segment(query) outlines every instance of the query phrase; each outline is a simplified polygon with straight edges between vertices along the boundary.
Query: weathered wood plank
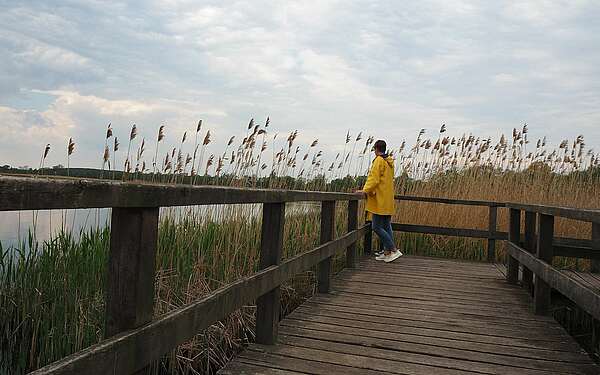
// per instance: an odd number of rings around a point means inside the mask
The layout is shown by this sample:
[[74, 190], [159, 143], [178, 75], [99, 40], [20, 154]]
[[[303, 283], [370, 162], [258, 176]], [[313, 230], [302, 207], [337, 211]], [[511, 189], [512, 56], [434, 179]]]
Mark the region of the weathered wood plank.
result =
[[[521, 237], [520, 233], [521, 221], [521, 210], [512, 208], [509, 211], [509, 242], [519, 243]], [[513, 257], [509, 255], [507, 258], [507, 271], [506, 278], [509, 283], [515, 284], [518, 282], [519, 270], [519, 264], [517, 260]]]
[[464, 237], [479, 238], [488, 238], [490, 232], [486, 230], [482, 230], [463, 228], [453, 228], [410, 224], [396, 223], [392, 223], [392, 230], [411, 233], [419, 233], [439, 235]]
[[[320, 236], [320, 243], [325, 243], [332, 240], [334, 238], [335, 224], [335, 213], [336, 201], [323, 201], [321, 205]], [[328, 293], [330, 290], [331, 275], [332, 259], [331, 257], [327, 257], [318, 264], [317, 273], [317, 279], [318, 285], [317, 285], [319, 293]]]
[[500, 207], [504, 207], [506, 203], [491, 201], [473, 200], [451, 199], [445, 198], [427, 197], [396, 195], [394, 199], [401, 201], [410, 201], [432, 203], [437, 203], [453, 205], [460, 205], [481, 206]]
[[270, 364], [266, 363], [255, 362], [251, 363], [246, 363], [239, 361], [229, 364], [226, 369], [219, 371], [218, 374], [223, 375], [244, 375], [248, 374], [259, 375], [302, 375], [306, 373], [274, 368], [270, 367]]
[[319, 317], [328, 317], [346, 319], [350, 322], [371, 322], [375, 321], [397, 327], [405, 327], [415, 330], [422, 329], [426, 332], [435, 332], [436, 336], [444, 337], [453, 333], [480, 336], [491, 339], [497, 338], [502, 340], [514, 339], [513, 345], [520, 346], [528, 346], [570, 352], [581, 353], [582, 349], [573, 343], [571, 338], [561, 330], [531, 329], [525, 332], [521, 326], [490, 324], [472, 324], [473, 320], [438, 321], [413, 319], [411, 315], [401, 316], [390, 316], [360, 308], [365, 306], [356, 305], [353, 307], [362, 313], [347, 312], [342, 310], [352, 303], [345, 301], [336, 301], [330, 305], [319, 303], [318, 308], [309, 305], [300, 307], [288, 317], [302, 316]]
[[152, 320], [154, 303], [154, 288], [155, 264], [158, 236], [158, 228], [159, 208], [114, 208], [112, 212], [110, 247], [106, 296], [105, 337], [109, 337], [121, 332], [142, 326]]
[[[536, 257], [541, 261], [544, 262], [551, 267], [553, 256], [553, 249], [552, 242], [554, 231], [554, 216], [542, 214], [538, 215], [538, 233]], [[551, 288], [543, 277], [536, 277], [534, 292], [534, 312], [539, 315], [548, 315], [551, 305]]]
[[[592, 251], [600, 256], [600, 223], [592, 223]], [[591, 261], [591, 267], [590, 271], [593, 273], [600, 273], [600, 257]]]
[[[382, 359], [371, 356], [346, 354], [339, 351], [330, 351], [315, 349], [293, 345], [280, 345], [273, 347], [269, 347], [261, 346], [259, 349], [252, 345], [249, 350], [254, 350], [258, 349], [260, 354], [267, 353], [287, 357], [314, 361], [313, 368], [330, 369], [324, 374], [370, 374], [379, 373], [390, 374], [413, 375], [424, 374], [439, 375], [443, 374], [452, 375], [465, 375], [465, 372], [455, 370], [438, 368], [431, 366], [403, 362], [400, 357], [393, 360]], [[309, 374], [319, 373], [313, 369]], [[346, 366], [344, 369], [336, 366]]]
[[355, 367], [339, 359], [325, 362], [322, 358], [317, 358], [292, 352], [276, 353], [272, 353], [271, 348], [258, 345], [251, 345], [248, 351], [241, 353], [239, 361], [243, 363], [256, 363], [282, 369], [297, 371], [307, 374], [326, 375], [336, 374], [361, 375], [377, 375], [382, 374], [389, 375], [390, 373]]
[[[260, 269], [264, 269], [274, 265], [280, 264], [281, 260], [284, 234], [285, 212], [285, 203], [270, 203], [263, 205], [263, 210], [261, 236]], [[264, 295], [258, 297], [256, 304], [257, 305], [256, 318], [256, 343], [272, 345], [276, 342], [278, 329], [280, 309], [280, 288], [276, 287]]]
[[[533, 254], [536, 252], [536, 244], [537, 240], [536, 231], [537, 216], [535, 212], [527, 211], [525, 213], [525, 231], [524, 248]], [[527, 267], [523, 266], [522, 275], [522, 279], [523, 287], [530, 292], [534, 291], [533, 290], [533, 274]]]
[[[280, 368], [298, 371], [297, 361], [307, 361], [315, 368], [304, 362], [302, 372], [328, 374], [337, 371], [341, 373], [367, 373], [372, 370], [401, 374], [445, 374], [455, 371], [495, 374], [597, 374], [598, 369], [575, 342], [551, 317], [535, 316], [527, 306], [529, 298], [523, 289], [501, 282], [503, 276], [492, 264], [461, 263], [444, 260], [406, 257], [397, 262], [386, 264], [363, 259], [358, 270], [345, 270], [333, 281], [331, 294], [317, 294], [282, 321], [278, 345], [269, 347], [252, 347], [237, 361], [243, 361], [260, 359]], [[487, 273], [495, 277], [470, 278], [470, 273]], [[466, 285], [461, 291], [459, 281], [461, 277], [466, 280]], [[402, 271], [409, 268], [411, 273], [403, 276]], [[371, 269], [368, 273], [362, 273], [365, 268]], [[515, 297], [515, 303], [506, 303]]]
[[17, 177], [0, 176], [0, 211], [21, 210], [65, 209], [116, 207], [154, 207], [223, 204], [264, 203], [306, 201], [326, 201], [363, 199], [358, 194], [344, 193], [235, 188], [231, 187], [154, 184], [83, 179], [45, 178]]
[[557, 290], [575, 303], [581, 308], [597, 319], [600, 319], [600, 295], [585, 285], [546, 263], [539, 260], [520, 247], [511, 243], [507, 248], [511, 255], [519, 259], [519, 261], [527, 266], [536, 276], [536, 283], [538, 278], [544, 280], [552, 288]]
[[369, 230], [365, 232], [364, 238], [363, 241], [363, 251], [365, 255], [370, 255], [372, 252], [373, 233], [372, 228], [372, 224], [370, 221], [366, 221], [366, 223], [369, 227]]
[[494, 238], [497, 228], [497, 206], [489, 206], [488, 219], [488, 229], [487, 252], [487, 262], [495, 262], [496, 256], [496, 242]]
[[[357, 229], [358, 225], [358, 200], [349, 200], [348, 203], [348, 214], [347, 229], [349, 232]], [[359, 259], [357, 251], [357, 244], [353, 242], [348, 248], [346, 252], [346, 268], [357, 268]]]
[[[289, 335], [282, 336], [282, 344], [324, 350], [328, 349], [340, 353], [360, 355], [421, 365], [431, 366], [421, 370], [416, 374], [427, 374], [438, 373], [446, 375], [451, 371], [462, 371], [472, 374], [491, 374], [506, 375], [514, 371], [520, 374], [531, 374], [530, 370], [479, 362], [411, 352], [407, 346], [398, 345], [388, 346], [385, 340], [370, 339], [365, 341], [357, 337], [340, 336], [334, 341], [328, 341], [332, 335], [327, 332], [316, 332], [309, 337]], [[536, 375], [548, 373], [543, 371], [533, 370]], [[345, 340], [340, 343], [339, 337]]]
[[[349, 331], [356, 329], [363, 329], [375, 332], [385, 332], [395, 339], [401, 339], [403, 334], [408, 337], [413, 336], [418, 340], [432, 340], [438, 345], [460, 348], [467, 348], [467, 350], [476, 350], [486, 351], [486, 349], [518, 356], [567, 362], [580, 363], [593, 363], [591, 359], [585, 357], [585, 352], [581, 349], [575, 352], [565, 351], [560, 350], [562, 343], [558, 342], [553, 346], [546, 342], [539, 342], [503, 337], [493, 336], [483, 333], [466, 333], [449, 330], [428, 329], [420, 327], [400, 325], [390, 325], [377, 320], [371, 321], [357, 320], [352, 317], [348, 318], [329, 316], [322, 314], [306, 314], [298, 313], [290, 316], [284, 321], [283, 326], [299, 328], [304, 327], [309, 329], [322, 324], [326, 330], [335, 331], [337, 326]], [[457, 346], [448, 340], [460, 341]]]
[[514, 203], [507, 203], [506, 206], [513, 209], [517, 209], [535, 212], [541, 214], [562, 217], [576, 220], [600, 223], [600, 210], [596, 210], [573, 208], [549, 206], [545, 205], [522, 204]]
[[293, 275], [306, 271], [322, 260], [332, 256], [335, 252], [346, 249], [349, 244], [363, 237], [366, 226], [305, 253], [296, 256], [284, 261], [278, 266], [272, 266], [217, 290], [196, 302], [173, 311], [142, 327], [119, 334], [33, 372], [32, 374], [82, 374], [97, 375], [109, 373], [128, 374], [137, 371], [178, 345], [188, 340], [207, 327], [274, 288]]
[[594, 363], [582, 353], [562, 353], [543, 349], [519, 347], [494, 343], [475, 342], [453, 338], [449, 339], [436, 336], [426, 336], [406, 333], [405, 330], [396, 331], [373, 329], [372, 325], [365, 324], [361, 327], [355, 326], [350, 327], [342, 325], [295, 319], [286, 319], [282, 324], [281, 330], [282, 334], [310, 337], [316, 333], [330, 333], [333, 340], [336, 336], [358, 336], [364, 341], [370, 339], [380, 339], [397, 343], [397, 347], [410, 347], [411, 351], [432, 355], [440, 355], [480, 362], [495, 363], [501, 365], [516, 365], [516, 361], [522, 360], [520, 367], [567, 372], [576, 368], [580, 365], [592, 365]]
[[[287, 343], [292, 343], [288, 336], [305, 338], [318, 337], [325, 341], [348, 343], [370, 347], [419, 354], [420, 360], [414, 361], [419, 365], [428, 365], [427, 360], [434, 361], [438, 358], [446, 361], [445, 371], [450, 371], [450, 364], [457, 364], [454, 360], [461, 361], [465, 366], [467, 361], [473, 370], [463, 367], [467, 371], [481, 371], [483, 366], [487, 369], [482, 373], [503, 374], [554, 374], [558, 373], [571, 374], [591, 374], [597, 369], [596, 365], [583, 363], [569, 363], [506, 355], [485, 351], [462, 349], [451, 346], [438, 346], [422, 338], [410, 338], [406, 341], [386, 332], [373, 331], [358, 329], [353, 333], [352, 329], [324, 330], [318, 330], [286, 326], [282, 330], [282, 339]], [[289, 344], [266, 349], [273, 352], [292, 354], [288, 351]], [[396, 368], [401, 371], [404, 357], [398, 354]], [[421, 368], [410, 373], [421, 374], [433, 373]], [[313, 358], [320, 358], [316, 351], [311, 351]], [[369, 353], [371, 356], [365, 358], [377, 358], [376, 353]], [[456, 345], [463, 345], [462, 341], [456, 341]], [[431, 372], [438, 366], [432, 366]]]

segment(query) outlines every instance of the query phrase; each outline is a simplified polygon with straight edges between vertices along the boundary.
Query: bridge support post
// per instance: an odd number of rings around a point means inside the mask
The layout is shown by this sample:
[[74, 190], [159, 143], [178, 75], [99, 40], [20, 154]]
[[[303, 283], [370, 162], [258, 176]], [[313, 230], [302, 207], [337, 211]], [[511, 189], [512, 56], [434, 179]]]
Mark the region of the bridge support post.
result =
[[[285, 217], [285, 203], [279, 202], [277, 203], [264, 203], [263, 208], [261, 238], [260, 269], [264, 269], [270, 266], [280, 264], [282, 255]], [[257, 298], [256, 325], [256, 342], [260, 344], [273, 345], [277, 342], [278, 331], [280, 312], [280, 286]]]
[[[335, 211], [336, 201], [322, 201], [320, 238], [320, 243], [323, 244], [334, 239], [335, 223]], [[317, 271], [318, 293], [329, 293], [330, 289], [332, 258], [333, 257], [328, 257], [319, 263]]]
[[[142, 326], [152, 321], [154, 302], [155, 269], [156, 253], [158, 242], [158, 230], [159, 208], [112, 208], [110, 248], [108, 267], [108, 275], [106, 296], [105, 331], [103, 335], [107, 338], [121, 332]], [[139, 370], [138, 375], [147, 371]]]
[[496, 242], [495, 238], [497, 226], [497, 206], [489, 206], [488, 225], [488, 231], [489, 231], [487, 243], [487, 261], [491, 263], [495, 262], [496, 256]]
[[[536, 212], [526, 211], [525, 216], [525, 241], [524, 248], [531, 253], [534, 254], [536, 253], [536, 223], [537, 221]], [[524, 266], [523, 270], [522, 279], [523, 285], [531, 294], [533, 291], [533, 272]]]
[[[355, 231], [358, 227], [358, 200], [349, 200], [348, 203], [348, 222], [347, 228], [348, 232]], [[358, 268], [358, 263], [357, 246], [355, 241], [347, 248], [346, 255], [346, 268]]]
[[[511, 208], [509, 216], [509, 241], [519, 245], [520, 242], [520, 230], [521, 210]], [[507, 273], [506, 277], [508, 282], [516, 284], [518, 282], [519, 264], [518, 260], [507, 254]]]
[[[553, 256], [554, 217], [551, 215], [539, 214], [538, 223], [537, 257], [541, 260], [551, 265]], [[548, 315], [551, 305], [551, 287], [540, 277], [535, 277], [534, 298], [534, 313], [540, 315]]]
[[[600, 253], [600, 223], [596, 222], [592, 222], [592, 249], [595, 251]], [[600, 273], [600, 260], [596, 259], [591, 259], [591, 273]]]

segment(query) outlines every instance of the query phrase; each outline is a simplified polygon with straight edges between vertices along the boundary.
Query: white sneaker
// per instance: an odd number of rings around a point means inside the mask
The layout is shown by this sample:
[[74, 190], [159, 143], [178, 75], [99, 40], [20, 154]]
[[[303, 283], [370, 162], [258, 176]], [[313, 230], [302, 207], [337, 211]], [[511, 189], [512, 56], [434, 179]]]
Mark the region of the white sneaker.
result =
[[384, 257], [383, 261], [387, 263], [391, 262], [403, 255], [399, 250], [396, 250], [389, 255]]
[[374, 258], [378, 261], [385, 260], [386, 256], [384, 253], [382, 253], [378, 255]]

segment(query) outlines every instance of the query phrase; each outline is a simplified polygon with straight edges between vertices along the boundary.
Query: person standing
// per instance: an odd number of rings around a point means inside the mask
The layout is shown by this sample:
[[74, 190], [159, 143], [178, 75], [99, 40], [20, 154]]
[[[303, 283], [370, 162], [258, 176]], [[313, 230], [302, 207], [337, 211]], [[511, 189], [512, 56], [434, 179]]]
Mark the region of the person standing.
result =
[[372, 229], [380, 239], [384, 248], [384, 252], [376, 256], [376, 260], [382, 260], [387, 263], [395, 260], [399, 257], [403, 255], [395, 246], [391, 222], [391, 218], [395, 210], [394, 187], [394, 160], [386, 151], [386, 142], [382, 140], [377, 140], [374, 145], [374, 152], [376, 156], [373, 162], [366, 182], [362, 190], [356, 192], [366, 195], [366, 207], [367, 215], [372, 216]]

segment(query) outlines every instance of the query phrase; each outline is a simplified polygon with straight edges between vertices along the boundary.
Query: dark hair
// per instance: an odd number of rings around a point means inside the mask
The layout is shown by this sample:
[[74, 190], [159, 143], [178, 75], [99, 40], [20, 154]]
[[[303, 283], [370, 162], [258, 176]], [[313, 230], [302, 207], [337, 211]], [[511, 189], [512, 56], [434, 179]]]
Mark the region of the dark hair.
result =
[[382, 140], [377, 140], [374, 145], [374, 149], [382, 153], [385, 153], [386, 151], [386, 142]]

